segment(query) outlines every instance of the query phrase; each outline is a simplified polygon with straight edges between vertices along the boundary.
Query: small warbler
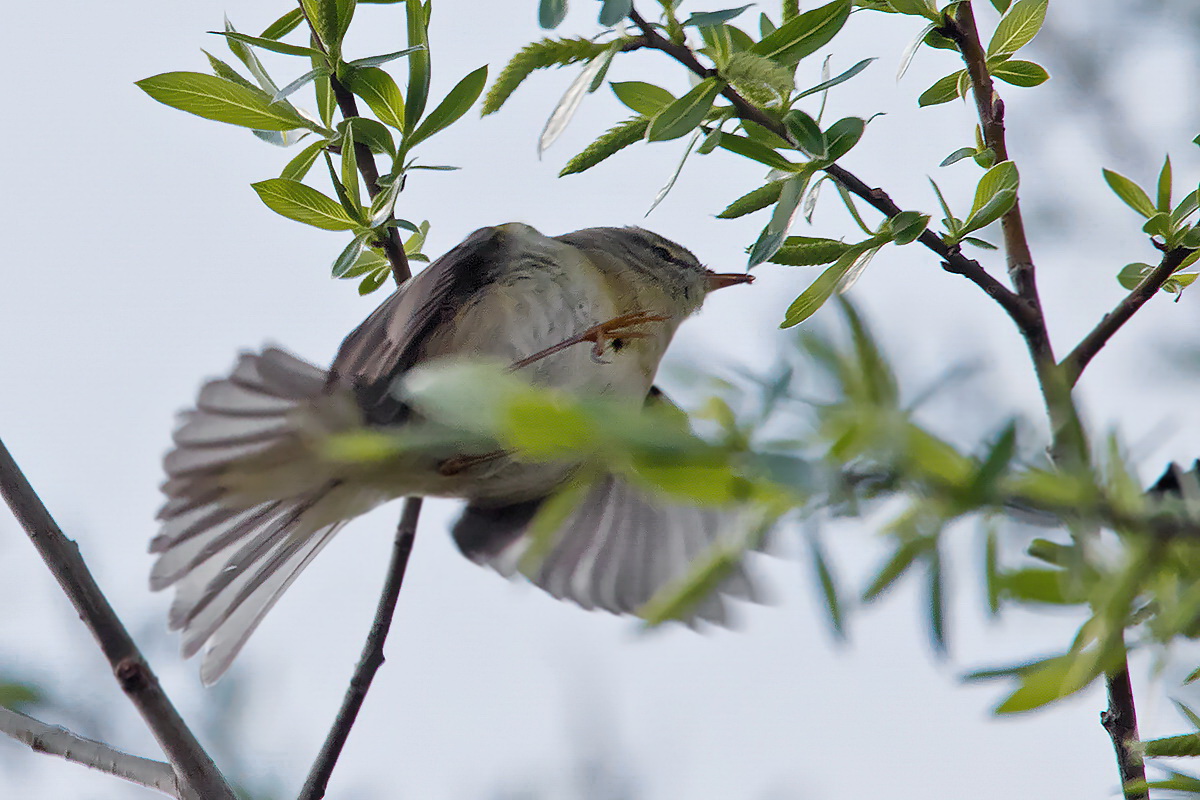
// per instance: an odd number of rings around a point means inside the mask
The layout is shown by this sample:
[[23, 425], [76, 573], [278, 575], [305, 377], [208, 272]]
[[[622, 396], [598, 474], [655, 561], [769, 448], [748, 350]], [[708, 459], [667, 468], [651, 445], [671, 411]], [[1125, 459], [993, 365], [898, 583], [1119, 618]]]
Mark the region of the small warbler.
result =
[[[440, 358], [481, 356], [505, 361], [530, 382], [582, 395], [606, 395], [642, 404], [658, 394], [651, 383], [675, 329], [715, 289], [752, 280], [748, 275], [709, 272], [687, 249], [640, 228], [593, 228], [549, 238], [521, 223], [481, 229], [405, 283], [346, 338], [328, 372], [274, 347], [241, 355], [230, 376], [204, 384], [193, 409], [183, 413], [166, 460], [161, 530], [152, 541], [151, 589], [176, 588], [168, 623], [181, 631], [184, 657], [205, 649], [200, 678], [210, 684], [222, 674], [270, 607], [343, 524], [388, 500], [413, 494], [459, 497], [469, 502], [452, 533], [465, 556], [511, 575], [527, 542], [524, 534], [542, 502], [572, 476], [572, 464], [520, 462], [501, 453], [435, 459], [398, 456], [382, 462], [349, 464], [326, 458], [319, 443], [332, 434], [410, 425], [420, 418], [398, 389], [407, 371]], [[696, 507], [654, 496], [611, 474], [591, 484], [530, 579], [557, 597], [617, 613], [635, 613], [659, 588], [686, 573], [690, 563], [730, 526], [731, 512]], [[720, 623], [726, 610], [719, 594], [695, 610], [696, 617]], [[726, 595], [748, 594], [748, 580], [739, 570], [721, 586]]]

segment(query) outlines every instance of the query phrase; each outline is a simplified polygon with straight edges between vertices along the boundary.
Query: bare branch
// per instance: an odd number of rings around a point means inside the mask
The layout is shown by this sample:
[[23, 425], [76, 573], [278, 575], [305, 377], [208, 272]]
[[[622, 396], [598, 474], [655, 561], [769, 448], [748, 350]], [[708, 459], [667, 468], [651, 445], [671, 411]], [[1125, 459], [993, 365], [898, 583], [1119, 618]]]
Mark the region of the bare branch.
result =
[[1148, 800], [1148, 794], [1144, 788], [1146, 783], [1145, 769], [1139, 746], [1139, 738], [1133, 694], [1126, 660], [1122, 657], [1122, 665], [1116, 670], [1106, 674], [1109, 703], [1108, 709], [1101, 713], [1101, 723], [1111, 738], [1118, 763], [1123, 793], [1125, 800]]
[[201, 747], [162, 689], [156, 677], [90, 573], [75, 543], [64, 536], [4, 445], [0, 440], [0, 492], [81, 618], [92, 633], [110, 664], [121, 688], [139, 712], [182, 781], [204, 800], [236, 800], [235, 795], [208, 755]]
[[184, 797], [174, 771], [169, 764], [129, 754], [97, 741], [81, 736], [61, 727], [48, 724], [0, 705], [0, 731], [38, 752], [58, 756], [70, 761], [156, 791], [178, 800]]
[[1162, 288], [1192, 251], [1184, 248], [1176, 248], [1165, 253], [1160, 262], [1139, 284], [1108, 313], [1100, 321], [1060, 363], [1066, 379], [1071, 386], [1075, 385], [1087, 365], [1117, 331], [1147, 302]]
[[419, 497], [406, 498], [394, 541], [392, 558], [372, 626], [340, 710], [297, 800], [319, 800], [324, 797], [329, 779], [377, 670], [384, 662], [383, 647], [388, 634], [414, 540], [422, 501]]

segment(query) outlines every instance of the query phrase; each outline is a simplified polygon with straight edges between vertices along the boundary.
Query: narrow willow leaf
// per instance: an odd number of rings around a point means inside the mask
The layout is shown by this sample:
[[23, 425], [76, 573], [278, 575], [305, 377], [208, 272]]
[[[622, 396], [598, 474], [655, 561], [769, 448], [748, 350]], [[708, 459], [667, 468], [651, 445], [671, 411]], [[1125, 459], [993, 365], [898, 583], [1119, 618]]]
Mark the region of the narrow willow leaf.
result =
[[183, 72], [170, 72], [137, 81], [136, 85], [157, 101], [181, 110], [209, 119], [254, 129], [281, 131], [307, 127], [308, 123], [294, 114], [288, 106], [272, 105], [269, 98], [262, 93], [222, 78], [201, 73]]
[[1009, 84], [1021, 87], [1035, 87], [1047, 81], [1050, 77], [1047, 71], [1040, 65], [1033, 62], [1021, 60], [1007, 60], [989, 69], [992, 76]]
[[733, 152], [773, 168], [789, 172], [795, 172], [805, 166], [791, 162], [772, 149], [746, 137], [721, 131], [719, 146], [723, 149]]
[[282, 54], [288, 55], [310, 57], [323, 55], [320, 51], [313, 48], [296, 45], [278, 41], [270, 38], [253, 36], [232, 31], [210, 31], [211, 34], [218, 35], [263, 49]]
[[644, 139], [650, 120], [642, 115], [617, 124], [597, 139], [583, 151], [569, 161], [559, 174], [563, 176], [581, 172], [594, 166], [624, 148]]
[[837, 582], [829, 565], [821, 540], [814, 526], [806, 526], [806, 540], [819, 587], [820, 587], [830, 626], [835, 637], [840, 640], [845, 638], [845, 621]]
[[945, 613], [945, 590], [941, 556], [938, 547], [935, 545], [926, 552], [927, 585], [926, 589], [929, 614], [929, 631], [933, 648], [939, 655], [945, 655], [947, 648]]
[[645, 621], [647, 626], [653, 627], [670, 620], [684, 618], [705, 598], [709, 596], [741, 561], [744, 551], [744, 546], [719, 540], [693, 561], [693, 566], [683, 577], [666, 585], [652, 596], [648, 602], [636, 612]]
[[348, 277], [348, 273], [358, 260], [364, 249], [369, 234], [365, 233], [357, 236], [348, 244], [338, 256], [332, 266], [331, 277], [338, 279]]
[[601, 59], [597, 58], [586, 64], [564, 93], [548, 118], [539, 137], [537, 150], [539, 157], [563, 132], [578, 109], [594, 78], [602, 67]]
[[356, 224], [338, 202], [297, 181], [279, 178], [253, 183], [252, 187], [267, 206], [281, 215], [302, 223], [327, 230], [339, 231], [353, 229]]
[[1147, 219], [1154, 216], [1158, 210], [1147, 195], [1145, 191], [1131, 180], [1120, 174], [1107, 169], [1103, 169], [1103, 175], [1106, 182], [1112, 190], [1124, 203]]
[[358, 293], [363, 296], [372, 293], [380, 288], [391, 276], [390, 268], [382, 268], [373, 273], [367, 275], [360, 283], [358, 287]]
[[733, 219], [763, 209], [778, 201], [785, 181], [772, 181], [763, 186], [753, 190], [732, 202], [721, 212], [716, 216], [720, 219]]
[[926, 229], [930, 220], [930, 216], [913, 211], [902, 211], [890, 220], [892, 231], [892, 241], [898, 245], [907, 245], [917, 240]]
[[304, 19], [302, 9], [297, 7], [287, 12], [266, 28], [260, 35], [263, 39], [278, 39], [294, 30]]
[[999, 13], [1004, 14], [1008, 9], [1012, 0], [991, 0], [991, 3]]
[[1019, 674], [1020, 686], [994, 709], [997, 714], [1016, 713], [1036, 709], [1075, 693], [1087, 687], [1103, 671], [1099, 669], [1099, 660], [1092, 655], [1084, 653], [1067, 655], [1045, 661]]
[[423, 46], [425, 49], [413, 53], [408, 62], [409, 77], [406, 95], [405, 123], [402, 129], [407, 132], [415, 130], [424, 113], [430, 86], [430, 58], [426, 16], [421, 4], [415, 0], [409, 0], [406, 4], [407, 41], [409, 47]]
[[964, 69], [939, 79], [918, 97], [918, 106], [923, 107], [936, 105], [949, 102], [961, 96], [959, 88], [961, 76], [967, 73]]
[[1172, 170], [1170, 158], [1168, 155], [1159, 174], [1157, 188], [1157, 209], [1161, 212], [1170, 212], [1172, 208]]
[[852, 4], [851, 0], [836, 0], [830, 3], [799, 15], [786, 23], [754, 45], [752, 52], [765, 56], [785, 65], [793, 65], [831, 41], [848, 19]]
[[566, 0], [540, 0], [538, 14], [538, 21], [540, 26], [545, 29], [553, 29], [559, 26], [565, 18], [567, 10], [567, 4]]
[[986, 592], [989, 615], [995, 617], [999, 614], [1001, 590], [1000, 582], [999, 549], [996, 531], [993, 527], [989, 526], [986, 531], [984, 547], [984, 567]]
[[652, 118], [677, 99], [667, 90], [652, 84], [639, 81], [628, 81], [610, 83], [611, 89], [621, 102], [636, 113], [648, 117]]
[[324, 139], [311, 144], [299, 152], [284, 168], [279, 177], [295, 181], [302, 181], [321, 152], [328, 143]]
[[888, 4], [897, 12], [904, 15], [921, 16], [928, 18], [936, 22], [940, 22], [940, 15], [937, 9], [930, 0], [888, 0]]
[[273, 103], [278, 103], [321, 75], [328, 76], [329, 72], [325, 68], [317, 67], [305, 73], [284, 87], [277, 91], [270, 101]]
[[945, 158], [939, 165], [942, 167], [948, 166], [967, 158], [972, 158], [976, 153], [976, 149], [969, 147], [964, 147], [955, 151]]
[[336, 57], [340, 51], [340, 43], [337, 0], [300, 0], [300, 4], [304, 11], [312, 30], [323, 44], [325, 49], [332, 55]]
[[820, 129], [819, 124], [807, 113], [798, 109], [792, 109], [784, 118], [785, 125], [802, 151], [814, 158], [825, 158], [828, 146], [826, 138]]
[[1193, 191], [1186, 195], [1175, 208], [1171, 215], [1172, 223], [1177, 226], [1180, 225], [1196, 211], [1200, 206], [1200, 191]]
[[398, 86], [388, 73], [378, 68], [370, 67], [355, 70], [350, 79], [348, 88], [365, 101], [375, 115], [384, 123], [400, 130], [404, 129], [405, 108], [403, 98]]
[[599, 57], [601, 63], [600, 67], [596, 72], [587, 90], [589, 94], [596, 92], [603, 84], [616, 53], [620, 52], [624, 42], [618, 39], [611, 42], [608, 47]]
[[816, 266], [832, 263], [847, 253], [852, 246], [838, 240], [813, 237], [790, 236], [785, 239], [783, 246], [768, 260], [772, 263], [793, 266]]
[[693, 12], [688, 19], [683, 22], [681, 26], [686, 27], [690, 26], [703, 27], [720, 25], [730, 21], [748, 10], [754, 4], [748, 4], [740, 7], [709, 12]]
[[486, 81], [487, 69], [486, 65], [468, 74], [456, 84], [438, 106], [433, 109], [407, 139], [407, 145], [410, 149], [418, 143], [426, 139], [454, 123], [471, 107], [481, 94]]
[[698, 142], [701, 134], [699, 130], [692, 138], [675, 170], [667, 182], [656, 195], [649, 209], [646, 213], [646, 217], [660, 204], [674, 186], [688, 158]]
[[[270, 76], [252, 48], [235, 37], [225, 36], [224, 39], [229, 49], [247, 68], [261, 89], [271, 97], [278, 91], [278, 87]], [[313, 67], [326, 66], [322, 55], [318, 54], [310, 59]], [[225, 32], [232, 34], [237, 33], [227, 16], [224, 20]]]
[[270, 97], [257, 86], [244, 77], [228, 64], [212, 55], [206, 51], [202, 50], [208, 60], [213, 71], [216, 76], [232, 82], [256, 92], [260, 92], [267, 100]]
[[632, 0], [602, 0], [602, 5], [598, 20], [599, 24], [606, 27], [612, 27], [618, 24], [631, 13], [632, 7]]
[[647, 132], [647, 140], [652, 141], [665, 141], [681, 137], [694, 130], [702, 122], [722, 88], [723, 84], [716, 79], [710, 78], [702, 81], [681, 97], [669, 105], [653, 118]]
[[1142, 281], [1154, 268], [1148, 264], [1135, 262], [1128, 264], [1120, 270], [1117, 276], [1117, 280], [1123, 288], [1131, 290], [1137, 287]]
[[355, 214], [361, 207], [361, 195], [360, 191], [354, 118], [346, 121], [341, 142], [341, 184], [346, 189], [349, 208], [348, 212]]
[[987, 55], [989, 59], [1000, 56], [1012, 55], [1033, 39], [1043, 24], [1049, 0], [1017, 0], [999, 22], [987, 48]]
[[722, 76], [745, 97], [757, 105], [764, 106], [778, 103], [790, 95], [794, 82], [793, 71], [766, 57], [743, 51], [733, 54], [728, 60], [721, 72]]
[[911, 65], [917, 51], [924, 42], [927, 36], [938, 28], [933, 22], [924, 27], [918, 35], [912, 39], [902, 52], [897, 70], [896, 78], [897, 82], [901, 81]]
[[366, 248], [359, 256], [355, 263], [340, 277], [344, 279], [358, 278], [369, 273], [373, 273], [383, 270], [390, 271], [390, 263], [383, 254], [372, 248]]
[[860, 61], [849, 69], [835, 77], [823, 81], [811, 87], [800, 92], [793, 98], [793, 102], [801, 98], [823, 91], [847, 81], [866, 69], [877, 58], [868, 58]]
[[810, 317], [827, 301], [833, 296], [859, 257], [860, 251], [852, 250], [842, 255], [832, 266], [826, 269], [787, 309], [781, 328], [789, 328], [801, 323]]
[[602, 43], [580, 38], [554, 40], [546, 38], [526, 46], [511, 59], [494, 82], [481, 107], [481, 115], [487, 115], [498, 111], [520, 84], [536, 70], [557, 66], [563, 66], [583, 61], [590, 61], [604, 53], [608, 46]]
[[879, 570], [868, 586], [862, 593], [862, 602], [871, 602], [875, 600], [891, 587], [912, 565], [915, 561], [930, 545], [930, 541], [926, 539], [917, 539], [901, 543]]
[[796, 214], [802, 197], [809, 181], [809, 173], [806, 172], [785, 180], [771, 218], [752, 247], [749, 256], [748, 269], [766, 261], [782, 246]]
[[[1200, 756], [1200, 734], [1192, 733], [1144, 741], [1142, 742], [1143, 752], [1146, 757], [1191, 757]], [[1195, 785], [1200, 789], [1200, 779]]]
[[356, 69], [368, 67], [378, 67], [390, 62], [406, 56], [410, 56], [426, 49], [424, 45], [418, 45], [400, 50], [374, 56], [366, 57], [347, 62], [347, 66]]

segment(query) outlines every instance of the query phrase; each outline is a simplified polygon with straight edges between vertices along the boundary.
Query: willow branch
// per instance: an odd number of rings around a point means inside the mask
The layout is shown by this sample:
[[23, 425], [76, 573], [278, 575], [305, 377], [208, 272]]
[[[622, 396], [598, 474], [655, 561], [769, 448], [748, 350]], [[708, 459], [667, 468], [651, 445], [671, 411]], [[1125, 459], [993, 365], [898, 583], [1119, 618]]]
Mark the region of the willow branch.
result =
[[75, 543], [65, 537], [3, 444], [0, 440], [0, 492], [82, 620], [92, 633], [112, 668], [119, 685], [141, 715], [182, 782], [203, 800], [236, 800], [233, 792], [208, 755], [201, 747], [161, 687], [157, 678], [90, 573]]
[[1111, 738], [1118, 764], [1124, 800], [1148, 800], [1144, 762], [1140, 750], [1140, 742], [1133, 694], [1126, 660], [1122, 659], [1122, 665], [1116, 670], [1106, 674], [1109, 704], [1108, 708], [1100, 714], [1101, 723]]
[[1061, 366], [1066, 379], [1072, 386], [1078, 381], [1083, 371], [1095, 355], [1105, 346], [1108, 341], [1130, 318], [1162, 288], [1192, 251], [1184, 248], [1176, 248], [1166, 252], [1157, 266], [1107, 314], [1101, 320], [1062, 361]]
[[418, 497], [406, 498], [393, 547], [392, 558], [372, 626], [339, 712], [297, 800], [319, 800], [324, 797], [328, 782], [376, 672], [385, 660], [383, 648], [392, 621], [415, 536], [422, 500]]
[[[988, 273], [978, 262], [963, 255], [957, 246], [951, 247], [932, 231], [926, 229], [917, 240], [940, 257], [946, 270], [964, 277], [977, 285], [1006, 311], [1016, 324], [1022, 328], [1034, 324], [1032, 309], [1023, 299]], [[634, 9], [629, 16], [641, 31], [641, 46], [663, 52], [701, 78], [714, 77], [717, 73], [703, 65], [689, 48], [672, 42], [663, 36]], [[855, 195], [889, 218], [903, 211], [884, 190], [870, 186], [852, 173], [835, 163], [823, 168], [824, 172]], [[731, 104], [741, 120], [756, 123], [794, 145], [793, 136], [780, 121], [749, 101], [731, 86], [725, 85], [720, 92]]]
[[125, 753], [104, 743], [89, 739], [58, 726], [53, 726], [0, 705], [0, 732], [28, 746], [33, 751], [55, 756], [160, 792], [178, 800], [185, 797], [175, 773], [170, 764]]

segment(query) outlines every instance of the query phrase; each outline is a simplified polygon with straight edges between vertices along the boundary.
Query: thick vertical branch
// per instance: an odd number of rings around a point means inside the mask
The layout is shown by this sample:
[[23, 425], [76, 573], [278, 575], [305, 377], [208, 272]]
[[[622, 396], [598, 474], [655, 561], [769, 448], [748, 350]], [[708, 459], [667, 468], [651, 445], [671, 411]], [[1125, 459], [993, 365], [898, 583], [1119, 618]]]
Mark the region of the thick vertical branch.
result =
[[108, 661], [121, 688], [140, 714], [183, 783], [204, 800], [236, 800], [234, 793], [198, 742], [160, 686], [158, 680], [90, 573], [75, 543], [65, 537], [5, 447], [0, 440], [0, 492], [81, 618], [92, 633]]
[[1137, 724], [1134, 699], [1127, 664], [1123, 663], [1120, 668], [1106, 674], [1109, 706], [1101, 715], [1101, 723], [1111, 738], [1117, 760], [1125, 800], [1148, 800], [1149, 795], [1144, 788], [1146, 779], [1143, 759], [1138, 746], [1140, 741]]

